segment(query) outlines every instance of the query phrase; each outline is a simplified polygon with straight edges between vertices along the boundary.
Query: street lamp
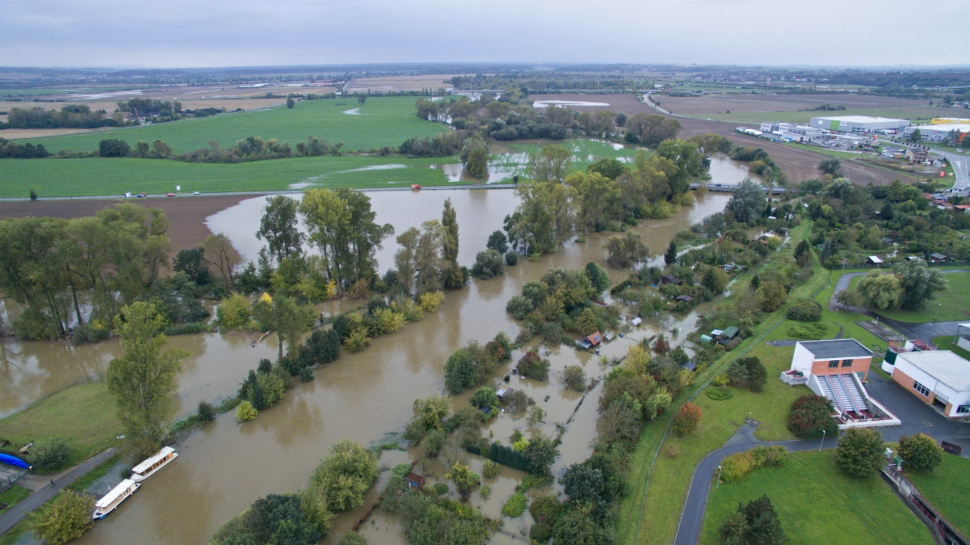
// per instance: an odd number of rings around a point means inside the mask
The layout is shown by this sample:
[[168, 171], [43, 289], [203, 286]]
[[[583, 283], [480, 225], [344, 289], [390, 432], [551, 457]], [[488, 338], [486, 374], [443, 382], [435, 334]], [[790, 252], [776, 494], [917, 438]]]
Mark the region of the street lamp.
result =
[[937, 321], [938, 314], [940, 309], [942, 305], [942, 303], [939, 303], [938, 306], [937, 310], [935, 313], [934, 318], [934, 322]]
[[823, 436], [819, 449], [819, 453], [821, 453], [822, 447], [823, 446], [826, 433], [826, 430], [823, 430]]
[[717, 490], [719, 486], [722, 468], [723, 467], [719, 465], [718, 468], [718, 477], [716, 486], [716, 490]]

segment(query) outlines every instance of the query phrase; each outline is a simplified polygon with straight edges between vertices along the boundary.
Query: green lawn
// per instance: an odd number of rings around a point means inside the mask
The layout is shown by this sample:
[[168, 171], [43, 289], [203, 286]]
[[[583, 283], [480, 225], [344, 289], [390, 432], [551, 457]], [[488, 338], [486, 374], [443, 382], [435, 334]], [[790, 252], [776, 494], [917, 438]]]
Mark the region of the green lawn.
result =
[[[783, 369], [789, 368], [794, 347], [772, 348], [761, 343], [770, 335], [777, 335], [777, 328], [787, 327], [784, 321], [787, 305], [768, 317], [755, 328], [754, 335], [719, 360], [695, 379], [695, 384], [699, 386], [716, 374], [724, 371], [728, 364], [736, 358], [748, 355], [757, 355], [768, 369], [768, 381], [763, 392], [757, 393], [731, 388], [734, 398], [723, 401], [713, 401], [702, 393], [693, 401], [701, 407], [703, 416], [697, 432], [688, 438], [678, 438], [672, 434], [662, 439], [677, 406], [686, 400], [690, 393], [676, 399], [670, 411], [646, 427], [630, 460], [627, 480], [631, 486], [631, 492], [621, 504], [618, 529], [621, 544], [668, 544], [673, 541], [687, 491], [695, 468], [703, 457], [722, 446], [749, 414], [761, 422], [757, 435], [764, 440], [792, 439], [785, 425], [790, 404], [794, 399], [809, 392], [806, 387], [792, 388], [779, 381], [778, 376]], [[795, 245], [809, 234], [810, 222], [805, 222], [791, 232], [792, 241], [780, 252], [773, 255], [760, 271], [788, 265]], [[793, 288], [789, 301], [809, 297], [825, 285], [828, 278], [827, 271], [819, 267], [815, 276], [804, 285]], [[635, 531], [642, 511], [639, 535]]]
[[[138, 140], [150, 142], [158, 138], [168, 143], [177, 154], [207, 146], [210, 140], [218, 141], [226, 148], [238, 140], [251, 136], [258, 136], [266, 140], [273, 138], [289, 143], [292, 148], [311, 135], [324, 139], [331, 145], [343, 142], [346, 149], [366, 149], [400, 145], [406, 139], [414, 136], [427, 137], [449, 130], [447, 125], [418, 119], [414, 107], [415, 97], [369, 98], [365, 104], [358, 104], [357, 99], [299, 101], [292, 110], [282, 106], [264, 110], [235, 113], [147, 126], [124, 128], [90, 133], [29, 139], [24, 141], [43, 144], [51, 154], [61, 150], [76, 151], [97, 150], [99, 141], [106, 138], [122, 139], [133, 146]], [[358, 108], [361, 115], [350, 115], [342, 112]]]
[[[31, 491], [18, 485], [13, 485], [12, 487], [0, 494], [0, 503], [7, 504], [8, 509], [28, 497], [31, 493]], [[0, 511], [1, 514], [5, 509]]]
[[970, 536], [970, 512], [966, 507], [967, 492], [970, 488], [970, 459], [945, 454], [943, 462], [932, 474], [923, 475], [906, 473], [926, 499], [959, 531], [966, 536]]
[[[850, 543], [854, 545], [913, 545], [934, 543], [929, 531], [881, 478], [855, 479], [841, 475], [834, 462], [832, 451], [791, 453], [785, 466], [759, 469], [737, 482], [721, 484], [716, 490], [712, 488], [699, 543], [712, 545], [721, 543], [718, 533], [719, 526], [738, 506], [766, 494], [771, 499], [790, 544]], [[965, 485], [969, 483], [964, 479], [964, 489], [954, 488], [954, 503], [965, 497]]]
[[67, 465], [74, 465], [114, 445], [118, 435], [122, 433], [122, 428], [116, 417], [116, 406], [104, 382], [75, 385], [39, 401], [22, 411], [0, 420], [0, 437], [9, 440], [14, 448], [49, 437], [64, 437], [71, 447], [71, 456]]
[[[970, 319], [970, 273], [949, 273], [944, 275], [949, 285], [947, 291], [939, 295], [928, 303], [925, 309], [921, 311], [885, 310], [877, 311], [882, 315], [900, 321], [916, 323], [939, 321], [953, 321]], [[848, 289], [855, 289], [862, 277], [852, 277]]]

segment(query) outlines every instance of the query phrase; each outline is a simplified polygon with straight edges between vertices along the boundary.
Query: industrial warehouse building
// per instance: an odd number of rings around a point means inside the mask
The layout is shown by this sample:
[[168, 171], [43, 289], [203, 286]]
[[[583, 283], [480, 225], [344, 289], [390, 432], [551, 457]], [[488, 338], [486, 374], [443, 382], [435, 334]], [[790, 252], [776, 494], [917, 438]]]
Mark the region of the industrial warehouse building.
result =
[[949, 136], [955, 131], [962, 133], [970, 133], [970, 124], [950, 123], [952, 124], [938, 124], [911, 126], [904, 129], [904, 136], [909, 136], [918, 129], [920, 131], [921, 141], [928, 142], [941, 142]]
[[824, 129], [836, 132], [859, 134], [872, 133], [878, 131], [901, 131], [911, 124], [908, 120], [902, 119], [862, 116], [826, 116], [811, 118], [810, 126], [817, 129]]
[[898, 354], [892, 367], [892, 379], [925, 403], [939, 407], [945, 416], [952, 418], [965, 418], [970, 415], [970, 363], [951, 351], [941, 350], [905, 352]]

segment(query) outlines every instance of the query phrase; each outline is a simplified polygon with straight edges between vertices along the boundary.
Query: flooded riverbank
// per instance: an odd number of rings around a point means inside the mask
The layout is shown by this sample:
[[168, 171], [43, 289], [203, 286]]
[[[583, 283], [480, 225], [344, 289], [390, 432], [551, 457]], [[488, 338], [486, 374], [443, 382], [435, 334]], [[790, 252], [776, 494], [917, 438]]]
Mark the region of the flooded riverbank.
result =
[[[505, 312], [505, 303], [526, 284], [554, 267], [579, 268], [592, 261], [605, 265], [604, 242], [612, 233], [590, 234], [585, 243], [569, 242], [564, 248], [533, 263], [525, 259], [499, 277], [488, 281], [473, 280], [465, 289], [448, 293], [440, 309], [397, 333], [375, 339], [371, 347], [354, 355], [344, 351], [339, 360], [316, 370], [316, 381], [295, 384], [281, 404], [262, 412], [255, 421], [240, 425], [229, 412], [179, 445], [180, 457], [141, 488], [136, 496], [86, 534], [79, 543], [206, 543], [211, 532], [265, 494], [297, 491], [332, 445], [347, 438], [367, 445], [379, 440], [389, 431], [401, 430], [410, 418], [413, 400], [444, 392], [443, 366], [450, 353], [469, 340], [486, 341], [502, 330], [514, 339], [521, 327]], [[519, 202], [513, 190], [445, 192], [369, 193], [378, 222], [394, 224], [396, 233], [440, 217], [444, 199], [451, 198], [460, 226], [459, 262], [468, 265]], [[567, 427], [553, 471], [587, 458], [595, 432], [598, 386], [575, 411], [582, 394], [566, 390], [560, 379], [565, 365], [582, 365], [590, 378], [606, 373], [597, 356], [563, 346], [550, 349], [551, 370], [549, 383], [512, 378], [512, 387], [526, 391], [547, 414], [542, 433], [554, 435], [557, 423]], [[252, 349], [245, 336], [206, 334], [172, 337], [170, 343], [193, 354], [178, 381], [182, 410], [192, 411], [199, 395], [211, 399], [231, 395], [246, 373], [262, 357], [275, 357], [274, 336]], [[36, 393], [57, 388], [62, 375], [85, 376], [101, 373], [119, 348], [115, 342], [83, 347], [12, 342], [6, 344], [10, 380]], [[211, 231], [228, 235], [245, 259], [255, 259], [262, 242], [254, 238], [265, 197], [255, 197], [207, 218]], [[676, 232], [722, 209], [729, 196], [709, 193], [665, 220], [649, 220], [634, 229], [655, 254], [662, 252]], [[363, 531], [372, 544], [399, 544], [404, 539], [393, 517], [380, 513]], [[660, 327], [647, 325], [602, 347], [601, 356], [622, 357], [631, 342], [654, 335]], [[493, 485], [492, 498], [480, 505], [487, 514], [496, 515], [518, 479], [507, 475]], [[503, 413], [484, 429], [506, 444], [515, 427], [527, 432], [523, 420]], [[397, 246], [391, 238], [377, 254], [380, 272], [391, 266]], [[19, 386], [0, 391], [0, 408], [19, 404]], [[361, 301], [339, 301], [320, 307], [328, 314], [355, 308]], [[506, 529], [515, 534], [528, 523], [527, 516], [508, 523]], [[337, 519], [337, 528], [349, 528], [357, 518], [345, 514]], [[629, 273], [606, 268], [615, 283]], [[456, 409], [467, 404], [467, 395], [452, 398]], [[496, 385], [508, 368], [503, 367], [492, 380]], [[693, 318], [689, 316], [671, 323], [683, 323], [682, 331]], [[494, 541], [513, 540], [507, 536], [496, 536]]]

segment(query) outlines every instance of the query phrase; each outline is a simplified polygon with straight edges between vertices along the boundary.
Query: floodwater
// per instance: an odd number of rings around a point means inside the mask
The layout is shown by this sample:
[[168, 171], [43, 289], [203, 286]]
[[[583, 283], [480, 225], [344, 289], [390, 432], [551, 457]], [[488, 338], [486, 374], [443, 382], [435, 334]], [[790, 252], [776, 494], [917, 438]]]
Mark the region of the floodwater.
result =
[[609, 103], [596, 102], [578, 101], [552, 100], [547, 100], [543, 101], [536, 101], [532, 104], [534, 108], [561, 107], [610, 107]]
[[[188, 437], [178, 448], [181, 457], [144, 484], [137, 495], [79, 539], [83, 544], [206, 543], [210, 534], [258, 498], [270, 493], [292, 492], [302, 487], [331, 446], [345, 439], [371, 445], [390, 432], [401, 430], [410, 418], [413, 400], [444, 392], [443, 366], [450, 353], [470, 340], [487, 341], [501, 330], [514, 339], [521, 327], [505, 312], [505, 304], [526, 283], [553, 267], [582, 268], [589, 260], [605, 265], [606, 252], [602, 246], [611, 233], [589, 234], [585, 243], [570, 242], [558, 252], [533, 263], [524, 258], [502, 276], [488, 281], [474, 280], [463, 290], [449, 292], [440, 309], [397, 333], [374, 339], [372, 346], [357, 354], [343, 352], [339, 360], [316, 370], [316, 381], [295, 384], [282, 403], [261, 413], [256, 420], [242, 425], [234, 421], [234, 413], [221, 414], [214, 423]], [[566, 426], [554, 471], [587, 458], [596, 435], [596, 407], [601, 385], [585, 395], [566, 390], [560, 381], [565, 365], [583, 365], [588, 377], [600, 377], [608, 371], [599, 356], [622, 357], [630, 343], [692, 319], [690, 315], [680, 320], [642, 326], [602, 347], [600, 356], [563, 347], [538, 349], [552, 364], [548, 383], [511, 376], [509, 386], [526, 391], [548, 415], [538, 430], [547, 435], [557, 434], [556, 423]], [[369, 193], [378, 222], [394, 224], [396, 233], [440, 217], [444, 199], [451, 198], [460, 226], [459, 262], [468, 266], [519, 201], [512, 189]], [[274, 336], [252, 349], [246, 336], [207, 334], [175, 337], [169, 342], [194, 354], [179, 379], [182, 410], [194, 408], [196, 398], [229, 396], [258, 359], [275, 354]], [[100, 372], [118, 349], [115, 343], [75, 348], [49, 343], [46, 351], [29, 343], [7, 343], [3, 349], [10, 363], [6, 378], [39, 392], [52, 392], [73, 379], [56, 375], [82, 376]], [[254, 236], [266, 197], [255, 197], [207, 218], [210, 230], [225, 233], [244, 257], [253, 260], [262, 244]], [[728, 194], [700, 194], [696, 205], [663, 220], [650, 220], [635, 229], [654, 253], [663, 251], [676, 232], [724, 208]], [[361, 530], [372, 544], [399, 544], [405, 541], [394, 516], [379, 512]], [[474, 493], [471, 502], [495, 517], [522, 475], [504, 468], [487, 503]], [[523, 418], [503, 413], [486, 426], [485, 433], [506, 444], [515, 427], [530, 435]], [[391, 238], [376, 255], [381, 272], [392, 264], [397, 245]], [[21, 406], [18, 387], [0, 390], [0, 407]], [[532, 523], [528, 514], [506, 523], [505, 531], [519, 535]], [[341, 301], [321, 305], [322, 312], [336, 313], [358, 306], [362, 301]], [[339, 516], [329, 544], [359, 517], [358, 513]], [[398, 464], [406, 453], [385, 453], [381, 464]], [[466, 405], [470, 392], [452, 398], [455, 409]], [[497, 533], [492, 543], [512, 543], [515, 538]], [[627, 272], [607, 269], [614, 282], [626, 276]], [[505, 366], [491, 381], [497, 386], [511, 366]], [[513, 363], [524, 353], [516, 350]], [[470, 457], [475, 469], [481, 462]]]

